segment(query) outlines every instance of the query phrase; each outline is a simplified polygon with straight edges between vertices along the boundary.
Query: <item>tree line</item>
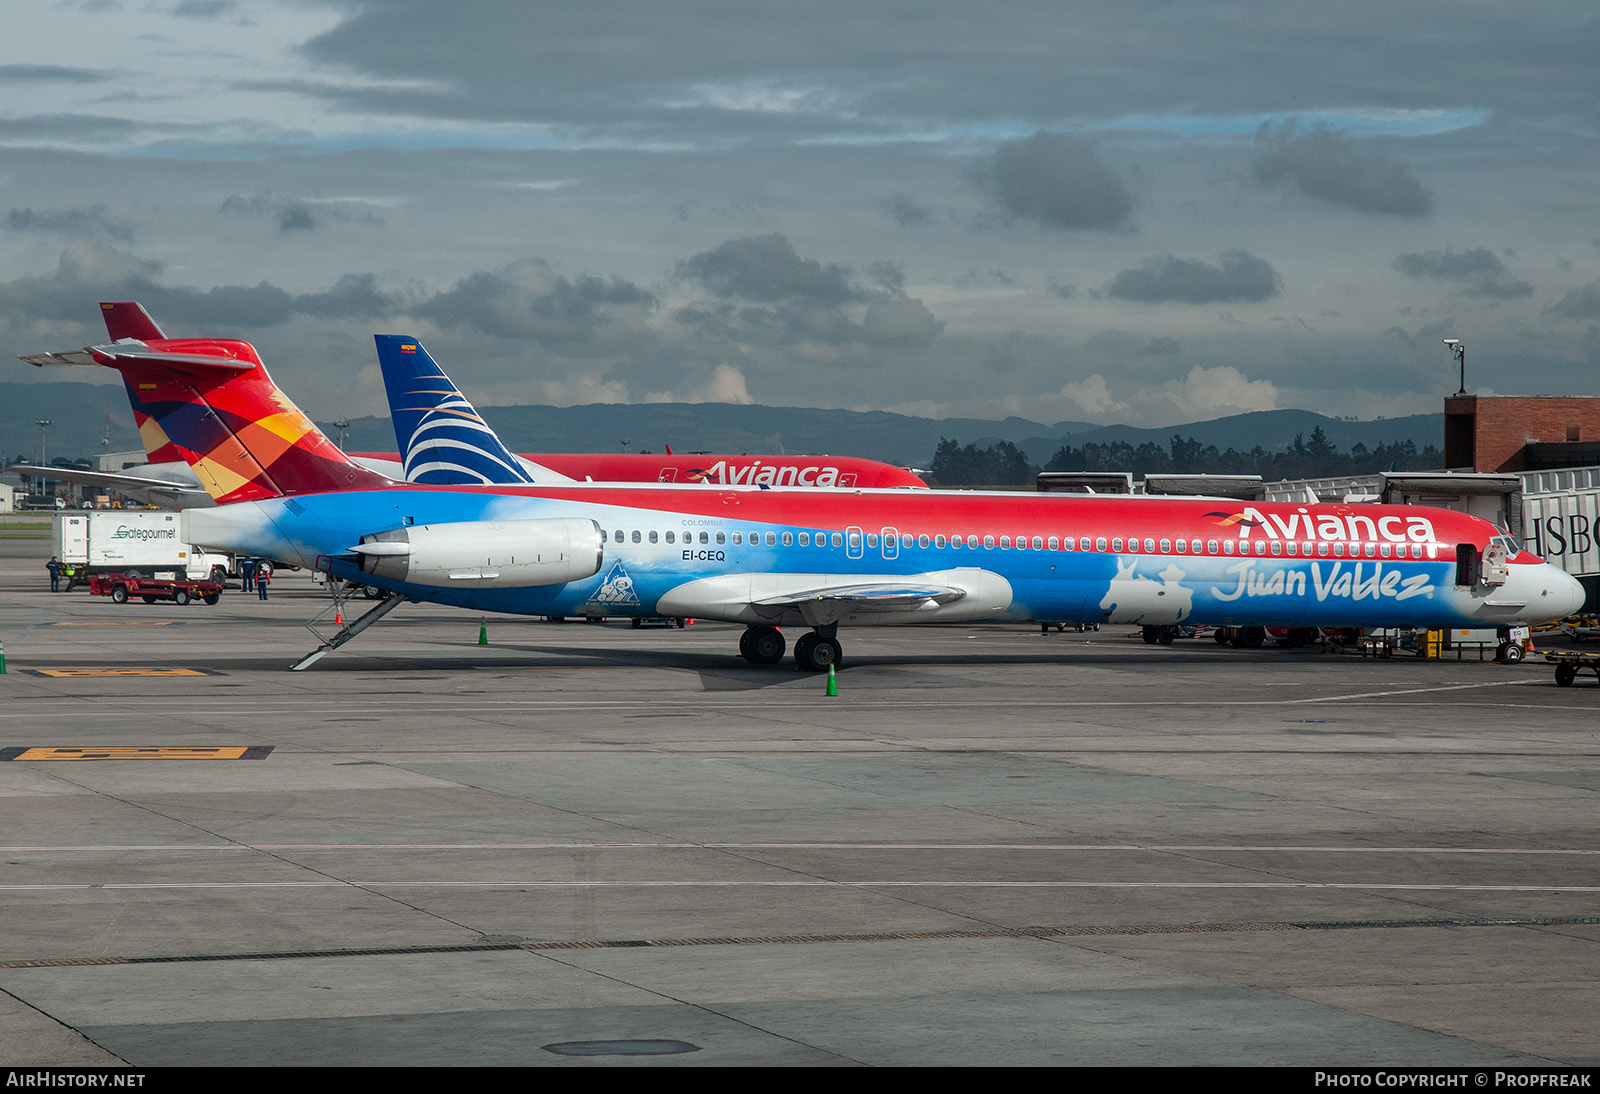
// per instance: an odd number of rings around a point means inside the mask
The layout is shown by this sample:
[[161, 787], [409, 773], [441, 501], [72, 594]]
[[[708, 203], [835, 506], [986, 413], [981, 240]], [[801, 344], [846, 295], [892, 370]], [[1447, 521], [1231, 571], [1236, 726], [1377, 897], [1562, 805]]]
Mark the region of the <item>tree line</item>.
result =
[[984, 448], [941, 437], [930, 469], [935, 485], [945, 486], [1031, 485], [1039, 471], [1130, 471], [1137, 480], [1151, 474], [1255, 474], [1272, 481], [1432, 469], [1442, 466], [1442, 452], [1432, 444], [1419, 450], [1411, 439], [1369, 448], [1359, 441], [1346, 452], [1340, 452], [1317, 426], [1308, 439], [1298, 434], [1289, 448], [1271, 452], [1258, 445], [1243, 453], [1230, 447], [1225, 450], [1174, 433], [1165, 447], [1150, 441], [1136, 446], [1127, 442], [1086, 443], [1080, 447], [1064, 445], [1041, 467], [1031, 464], [1024, 453], [1008, 440]]

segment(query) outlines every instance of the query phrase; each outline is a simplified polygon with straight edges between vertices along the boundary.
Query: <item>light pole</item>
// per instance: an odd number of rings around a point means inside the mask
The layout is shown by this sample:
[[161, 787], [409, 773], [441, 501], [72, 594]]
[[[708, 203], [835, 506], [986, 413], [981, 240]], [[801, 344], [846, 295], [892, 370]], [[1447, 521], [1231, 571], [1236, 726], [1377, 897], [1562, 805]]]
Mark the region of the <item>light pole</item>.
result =
[[346, 436], [346, 432], [350, 423], [348, 420], [337, 420], [332, 423], [339, 431], [339, 437], [338, 446], [342, 451], [345, 447]]
[[[46, 428], [53, 423], [51, 419], [34, 420], [41, 430], [41, 453], [39, 463], [40, 468], [47, 468], [46, 457]], [[48, 492], [49, 486], [49, 480], [46, 472], [40, 476], [43, 486], [40, 493]]]
[[1442, 341], [1450, 347], [1453, 355], [1460, 365], [1460, 389], [1457, 394], [1462, 395], [1466, 394], [1464, 374], [1465, 346], [1458, 339], [1447, 338]]

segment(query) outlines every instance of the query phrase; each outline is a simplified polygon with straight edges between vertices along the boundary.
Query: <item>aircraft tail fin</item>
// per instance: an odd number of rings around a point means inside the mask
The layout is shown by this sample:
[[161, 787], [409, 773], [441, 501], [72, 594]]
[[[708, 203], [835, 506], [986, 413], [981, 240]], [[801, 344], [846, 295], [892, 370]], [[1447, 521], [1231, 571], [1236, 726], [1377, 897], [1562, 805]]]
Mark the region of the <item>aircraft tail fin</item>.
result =
[[355, 463], [325, 436], [272, 381], [253, 346], [241, 341], [211, 339], [163, 339], [150, 342], [126, 338], [86, 350], [95, 363], [116, 369], [123, 375], [147, 451], [164, 451], [186, 461], [218, 504], [266, 498], [393, 485], [390, 480]]
[[374, 337], [388, 395], [397, 441], [407, 481], [439, 485], [467, 485], [529, 483], [534, 481], [519, 458], [510, 452], [416, 338], [378, 334]]
[[165, 340], [166, 336], [141, 305], [136, 302], [101, 302], [100, 306], [109, 336], [114, 341], [129, 338], [147, 342]]

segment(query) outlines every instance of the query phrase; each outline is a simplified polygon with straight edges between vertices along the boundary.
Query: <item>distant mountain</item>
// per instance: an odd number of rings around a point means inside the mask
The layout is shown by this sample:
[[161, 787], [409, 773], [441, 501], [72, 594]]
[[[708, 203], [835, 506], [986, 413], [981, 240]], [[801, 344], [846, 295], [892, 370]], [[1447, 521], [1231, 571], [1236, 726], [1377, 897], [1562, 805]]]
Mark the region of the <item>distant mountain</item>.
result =
[[1085, 443], [1126, 442], [1136, 446], [1150, 441], [1166, 448], [1174, 434], [1222, 449], [1246, 452], [1258, 445], [1269, 452], [1290, 448], [1297, 435], [1307, 441], [1319, 426], [1333, 447], [1345, 452], [1358, 442], [1369, 448], [1411, 439], [1419, 451], [1429, 445], [1443, 447], [1443, 412], [1366, 421], [1350, 421], [1332, 418], [1311, 411], [1286, 409], [1239, 414], [1213, 420], [1153, 429], [1118, 425], [1094, 427], [1081, 432], [1031, 436], [1013, 441], [1037, 464], [1046, 463], [1063, 444], [1080, 449]]
[[[1360, 422], [1344, 421], [1303, 410], [1266, 411], [1152, 429], [1068, 421], [1048, 424], [1015, 417], [999, 420], [963, 418], [929, 419], [890, 413], [706, 403], [594, 404], [569, 407], [530, 405], [481, 408], [484, 416], [514, 451], [617, 452], [626, 438], [630, 450], [729, 452], [854, 455], [906, 466], [928, 467], [941, 438], [984, 447], [1002, 439], [1018, 445], [1036, 465], [1045, 463], [1065, 443], [1079, 448], [1088, 441], [1168, 444], [1173, 434], [1245, 452], [1258, 445], [1270, 451], [1289, 447], [1297, 434], [1307, 439], [1318, 425], [1340, 451], [1359, 441], [1369, 447], [1409, 439], [1419, 448], [1442, 444], [1443, 413]], [[39, 452], [39, 417], [53, 420], [47, 431], [47, 456], [85, 457], [99, 453], [110, 414], [112, 450], [137, 449], [139, 442], [122, 386], [64, 382], [34, 384], [0, 383], [0, 451], [8, 461], [21, 454], [37, 460]], [[345, 446], [354, 451], [394, 451], [395, 439], [387, 416], [351, 419]], [[338, 433], [327, 421], [320, 424], [331, 437]]]

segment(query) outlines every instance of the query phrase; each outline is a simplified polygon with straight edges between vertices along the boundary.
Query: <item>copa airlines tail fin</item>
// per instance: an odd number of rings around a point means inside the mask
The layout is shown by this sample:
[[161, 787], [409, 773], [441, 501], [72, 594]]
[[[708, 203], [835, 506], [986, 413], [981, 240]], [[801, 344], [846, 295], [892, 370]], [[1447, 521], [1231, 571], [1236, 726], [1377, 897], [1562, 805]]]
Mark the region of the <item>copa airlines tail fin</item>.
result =
[[375, 339], [405, 474], [408, 481], [438, 485], [469, 485], [572, 481], [565, 476], [528, 462], [510, 452], [416, 338], [378, 334]]
[[392, 481], [351, 461], [273, 383], [253, 346], [237, 340], [142, 338], [126, 332], [161, 333], [138, 304], [102, 305], [109, 332], [122, 335], [115, 341], [76, 352], [26, 357], [30, 363], [93, 363], [116, 369], [123, 375], [147, 451], [169, 451], [189, 464], [201, 483], [219, 504], [275, 497], [394, 485]]

